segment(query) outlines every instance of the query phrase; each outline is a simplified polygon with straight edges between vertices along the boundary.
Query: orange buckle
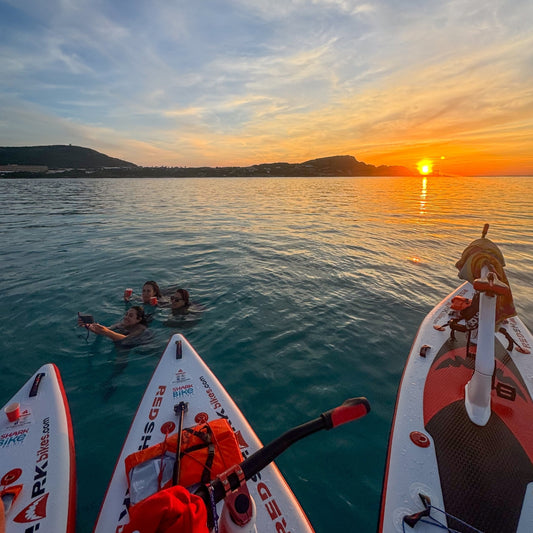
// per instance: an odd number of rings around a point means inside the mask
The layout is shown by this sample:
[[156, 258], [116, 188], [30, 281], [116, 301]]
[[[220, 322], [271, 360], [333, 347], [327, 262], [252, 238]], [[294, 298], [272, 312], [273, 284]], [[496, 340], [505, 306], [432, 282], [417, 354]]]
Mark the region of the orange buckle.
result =
[[238, 479], [240, 487], [245, 481], [245, 475], [239, 463], [231, 467], [224, 472], [218, 475], [217, 477], [223, 485], [226, 494], [232, 492], [231, 484], [228, 478], [232, 475], [236, 475]]

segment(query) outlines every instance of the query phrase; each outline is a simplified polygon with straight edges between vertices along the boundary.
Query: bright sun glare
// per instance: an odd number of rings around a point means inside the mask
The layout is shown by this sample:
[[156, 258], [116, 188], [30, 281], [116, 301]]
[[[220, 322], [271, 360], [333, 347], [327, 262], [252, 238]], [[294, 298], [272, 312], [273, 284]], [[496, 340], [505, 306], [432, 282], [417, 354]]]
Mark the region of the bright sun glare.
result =
[[417, 167], [420, 174], [425, 175], [432, 173], [433, 169], [433, 163], [431, 160], [427, 159], [423, 159], [417, 163]]

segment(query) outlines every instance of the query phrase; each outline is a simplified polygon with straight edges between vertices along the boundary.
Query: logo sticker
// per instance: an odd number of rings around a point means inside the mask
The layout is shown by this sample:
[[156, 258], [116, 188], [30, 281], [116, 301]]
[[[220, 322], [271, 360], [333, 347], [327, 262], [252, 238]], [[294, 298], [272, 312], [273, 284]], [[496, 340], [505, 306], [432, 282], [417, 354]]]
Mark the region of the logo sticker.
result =
[[21, 429], [14, 429], [0, 435], [0, 448], [6, 448], [19, 445], [24, 441], [29, 431], [29, 428], [23, 428]]
[[38, 498], [32, 502], [19, 513], [14, 519], [15, 522], [21, 523], [25, 523], [40, 520], [46, 517], [46, 508], [49, 492]]
[[176, 426], [174, 422], [172, 421], [168, 421], [163, 424], [162, 425], [160, 429], [161, 433], [166, 435], [172, 433], [174, 430]]
[[22, 469], [18, 468], [15, 468], [5, 474], [1, 479], [0, 484], [4, 486], [5, 486], [9, 485], [13, 483], [19, 478], [22, 473]]
[[180, 369], [176, 372], [175, 376], [175, 380], [171, 381], [174, 383], [182, 383], [186, 381], [190, 381], [190, 378], [188, 378], [186, 372], [181, 369]]
[[250, 446], [249, 445], [244, 438], [240, 430], [235, 432], [235, 435], [239, 445], [242, 448], [247, 448]]
[[199, 412], [195, 417], [195, 419], [194, 419], [197, 424], [206, 424], [209, 418], [208, 414], [204, 412]]
[[184, 384], [186, 385], [181, 385], [173, 387], [173, 397], [174, 399], [179, 398], [189, 397], [194, 394], [194, 388], [192, 384]]

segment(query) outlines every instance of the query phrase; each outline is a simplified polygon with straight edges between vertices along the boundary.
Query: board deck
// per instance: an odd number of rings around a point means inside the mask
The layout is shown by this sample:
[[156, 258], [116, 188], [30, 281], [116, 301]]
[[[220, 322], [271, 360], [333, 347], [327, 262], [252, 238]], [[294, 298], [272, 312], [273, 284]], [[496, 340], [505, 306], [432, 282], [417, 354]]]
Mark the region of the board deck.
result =
[[[183, 427], [190, 427], [220, 418], [226, 418], [235, 432], [244, 458], [261, 448], [262, 444], [237, 406], [215, 376], [185, 338], [178, 334], [171, 337], [141, 401], [120, 454], [94, 529], [95, 533], [118, 533], [129, 520], [128, 509], [129, 504], [128, 489], [124, 463], [125, 458], [132, 453], [163, 441], [167, 432], [176, 432], [178, 420], [173, 407], [181, 401], [188, 401], [188, 408], [184, 416]], [[313, 532], [312, 527], [287, 483], [275, 465], [271, 464], [246, 483], [257, 508], [256, 528], [259, 533], [266, 532]], [[217, 513], [221, 515], [224, 501], [217, 505]]]
[[[455, 517], [447, 516], [433, 508], [429, 516], [456, 531], [468, 533], [478, 530], [487, 533], [515, 532], [524, 533], [533, 531], [533, 345], [532, 335], [517, 316], [507, 319], [495, 333], [495, 370], [492, 379], [490, 419], [484, 427], [472, 423], [465, 408], [465, 387], [474, 372], [477, 346], [471, 345], [467, 354], [467, 333], [456, 331], [452, 339], [448, 327], [444, 327], [452, 314], [451, 301], [454, 296], [473, 298], [475, 288], [467, 281], [431, 311], [421, 325], [410, 352], [400, 385], [390, 437], [382, 500], [379, 531], [385, 533], [409, 532], [422, 533], [439, 530], [423, 519], [411, 527], [403, 522], [403, 518], [425, 509], [419, 494], [428, 496], [433, 506]], [[476, 530], [466, 526], [463, 522], [475, 526]]]
[[69, 407], [58, 368], [53, 363], [42, 366], [3, 407], [18, 401], [20, 405], [20, 418], [10, 423], [3, 410], [0, 414], [0, 489], [6, 512], [6, 533], [75, 533], [75, 521], [76, 488], [74, 442]]

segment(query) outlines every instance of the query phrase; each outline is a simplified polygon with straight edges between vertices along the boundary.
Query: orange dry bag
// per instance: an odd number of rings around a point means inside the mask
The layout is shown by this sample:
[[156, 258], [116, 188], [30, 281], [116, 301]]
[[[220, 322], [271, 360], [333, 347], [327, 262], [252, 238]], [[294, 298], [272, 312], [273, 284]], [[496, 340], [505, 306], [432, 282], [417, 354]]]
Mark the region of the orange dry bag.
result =
[[[180, 462], [180, 473], [178, 484], [187, 487], [199, 484], [207, 484], [219, 474], [225, 471], [232, 466], [240, 463], [243, 459], [235, 434], [226, 419], [217, 419], [211, 422], [182, 430]], [[130, 497], [132, 505], [153, 494], [172, 485], [172, 475], [177, 446], [177, 433], [167, 437], [163, 442], [130, 455], [125, 460], [126, 474], [130, 491]]]

